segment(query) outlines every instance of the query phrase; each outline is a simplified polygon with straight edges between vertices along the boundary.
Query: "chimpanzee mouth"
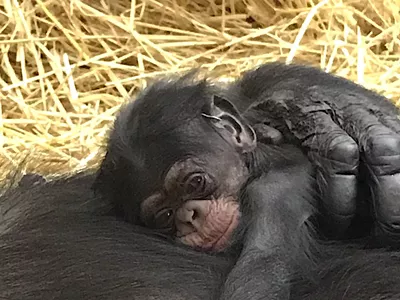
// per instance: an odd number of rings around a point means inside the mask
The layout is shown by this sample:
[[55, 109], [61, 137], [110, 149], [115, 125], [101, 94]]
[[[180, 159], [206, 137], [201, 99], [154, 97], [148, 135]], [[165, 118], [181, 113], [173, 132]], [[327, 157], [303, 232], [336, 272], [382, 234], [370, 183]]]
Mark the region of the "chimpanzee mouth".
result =
[[[234, 231], [238, 225], [239, 221], [239, 217], [240, 213], [237, 211], [233, 213], [229, 221], [220, 222], [223, 224], [217, 224], [220, 225], [227, 224], [222, 231], [218, 228], [212, 228], [215, 230], [211, 235], [210, 232], [203, 232], [195, 231], [186, 235], [178, 237], [178, 240], [184, 244], [192, 247], [200, 251], [211, 251], [220, 252], [226, 249], [229, 244]], [[215, 231], [219, 232], [221, 233], [218, 236]]]

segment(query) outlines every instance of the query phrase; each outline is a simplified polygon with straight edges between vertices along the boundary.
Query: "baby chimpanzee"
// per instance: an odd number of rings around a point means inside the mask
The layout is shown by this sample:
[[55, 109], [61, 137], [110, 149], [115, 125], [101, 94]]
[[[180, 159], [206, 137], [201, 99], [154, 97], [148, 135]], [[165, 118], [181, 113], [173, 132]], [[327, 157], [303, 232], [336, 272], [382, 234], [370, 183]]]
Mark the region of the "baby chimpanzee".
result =
[[[310, 265], [310, 228], [308, 221], [316, 204], [311, 193], [314, 189], [314, 168], [297, 147], [286, 144], [271, 146], [258, 142], [253, 126], [264, 139], [276, 135], [277, 130], [267, 125], [274, 125], [286, 140], [304, 147], [317, 168], [317, 177], [325, 205], [334, 216], [344, 217], [345, 223], [355, 212], [355, 175], [359, 161], [357, 144], [339, 126], [349, 127], [349, 134], [364, 136], [360, 143], [372, 147], [365, 157], [375, 171], [380, 169], [380, 163], [386, 163], [386, 171], [397, 166], [392, 143], [398, 137], [387, 127], [374, 123], [377, 130], [371, 133], [355, 112], [363, 110], [356, 97], [359, 93], [371, 107], [382, 105], [388, 115], [380, 120], [387, 126], [398, 125], [390, 118], [395, 110], [376, 95], [356, 85], [310, 68], [278, 65], [266, 65], [246, 75], [226, 90], [203, 80], [197, 80], [192, 73], [181, 78], [161, 80], [146, 89], [137, 99], [122, 110], [115, 123], [108, 145], [106, 156], [101, 166], [94, 188], [114, 203], [117, 213], [133, 223], [146, 226], [173, 237], [185, 244], [197, 248], [219, 251], [226, 249], [236, 233], [244, 244], [238, 260], [227, 280], [222, 299], [235, 299], [236, 293], [243, 295], [243, 290], [254, 291], [253, 285], [263, 278], [266, 284], [251, 297], [273, 299], [288, 299], [292, 274], [300, 268]], [[389, 192], [399, 187], [382, 171], [377, 178]], [[353, 99], [354, 106], [343, 104], [341, 97]], [[303, 78], [306, 73], [316, 78], [314, 82]], [[389, 144], [382, 138], [384, 133], [390, 137]], [[338, 192], [341, 198], [326, 193]], [[356, 129], [365, 130], [365, 134], [358, 133]], [[386, 194], [377, 200], [387, 200]], [[262, 84], [261, 77], [268, 81]]]

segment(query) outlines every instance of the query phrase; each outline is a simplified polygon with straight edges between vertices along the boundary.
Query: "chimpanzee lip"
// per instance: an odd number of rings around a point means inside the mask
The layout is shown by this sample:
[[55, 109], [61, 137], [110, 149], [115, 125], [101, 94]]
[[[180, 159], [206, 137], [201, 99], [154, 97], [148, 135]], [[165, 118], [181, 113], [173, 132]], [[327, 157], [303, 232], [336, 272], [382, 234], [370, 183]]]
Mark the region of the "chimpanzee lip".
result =
[[[213, 241], [209, 241], [206, 245], [193, 245], [195, 248], [205, 250], [211, 251], [215, 251], [219, 252], [224, 250], [227, 246], [231, 237], [233, 232], [238, 225], [239, 221], [238, 213], [236, 213], [232, 215], [231, 219], [222, 234]], [[192, 235], [198, 235], [199, 233], [195, 231], [186, 235], [181, 236], [176, 238], [178, 238], [182, 243], [187, 244], [181, 240], [186, 238]]]
[[233, 215], [228, 225], [221, 235], [213, 241], [209, 242], [208, 245], [200, 246], [200, 248], [204, 250], [215, 251], [219, 252], [220, 251], [224, 250], [227, 246], [231, 237], [233, 232], [239, 223], [237, 214], [233, 214]]

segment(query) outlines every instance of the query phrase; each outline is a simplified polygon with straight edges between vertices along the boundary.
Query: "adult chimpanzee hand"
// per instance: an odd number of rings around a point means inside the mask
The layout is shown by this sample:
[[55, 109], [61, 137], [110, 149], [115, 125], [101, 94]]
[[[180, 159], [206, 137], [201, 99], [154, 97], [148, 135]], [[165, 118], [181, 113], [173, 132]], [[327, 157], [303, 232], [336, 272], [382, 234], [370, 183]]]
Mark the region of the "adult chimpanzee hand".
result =
[[247, 73], [231, 87], [231, 92], [239, 96], [237, 105], [254, 127], [259, 137], [274, 142], [279, 141], [280, 133], [285, 140], [297, 143], [304, 149], [315, 166], [318, 185], [321, 195], [323, 210], [326, 214], [326, 223], [330, 225], [331, 233], [338, 234], [343, 233], [349, 226], [355, 215], [361, 210], [372, 209], [372, 216], [377, 222], [380, 232], [391, 233], [400, 232], [400, 121], [398, 117], [399, 111], [389, 100], [352, 82], [310, 67], [275, 63], [265, 65]]

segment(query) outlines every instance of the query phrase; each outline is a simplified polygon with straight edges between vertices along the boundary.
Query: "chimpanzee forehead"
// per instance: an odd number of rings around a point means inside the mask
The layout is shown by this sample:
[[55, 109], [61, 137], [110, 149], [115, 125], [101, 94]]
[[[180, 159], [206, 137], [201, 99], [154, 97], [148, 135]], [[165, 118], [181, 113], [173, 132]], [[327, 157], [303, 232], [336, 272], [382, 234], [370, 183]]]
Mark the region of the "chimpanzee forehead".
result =
[[171, 131], [150, 140], [142, 142], [140, 146], [143, 159], [140, 169], [140, 176], [137, 177], [135, 186], [141, 190], [141, 195], [147, 197], [151, 195], [156, 191], [162, 189], [165, 177], [169, 169], [177, 162], [182, 161], [188, 158], [196, 158], [198, 162], [202, 161], [206, 163], [210, 161], [209, 157], [219, 156], [223, 153], [228, 153], [234, 151], [234, 148], [228, 143], [209, 125], [205, 119], [199, 118], [185, 124]]

